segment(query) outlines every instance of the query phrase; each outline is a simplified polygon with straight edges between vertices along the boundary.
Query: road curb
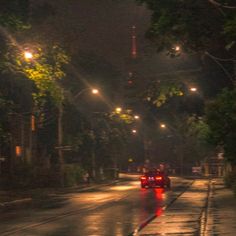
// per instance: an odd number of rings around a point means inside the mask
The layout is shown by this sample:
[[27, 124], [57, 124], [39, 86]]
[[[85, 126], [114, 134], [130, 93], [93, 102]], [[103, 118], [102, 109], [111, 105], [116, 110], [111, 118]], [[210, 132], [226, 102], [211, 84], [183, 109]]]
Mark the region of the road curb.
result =
[[25, 207], [31, 205], [32, 201], [32, 198], [23, 198], [25, 199], [20, 199], [12, 201], [0, 203], [0, 210], [1, 212], [4, 211], [11, 209], [13, 209]]

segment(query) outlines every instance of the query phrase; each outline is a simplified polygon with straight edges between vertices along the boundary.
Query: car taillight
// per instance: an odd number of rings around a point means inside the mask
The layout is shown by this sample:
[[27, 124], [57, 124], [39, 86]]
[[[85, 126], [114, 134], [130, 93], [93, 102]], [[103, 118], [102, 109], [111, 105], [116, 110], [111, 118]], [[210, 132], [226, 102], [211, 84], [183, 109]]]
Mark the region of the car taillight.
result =
[[162, 180], [162, 177], [160, 176], [156, 176], [155, 179], [158, 180]]
[[141, 176], [141, 180], [146, 180], [147, 178], [145, 176]]

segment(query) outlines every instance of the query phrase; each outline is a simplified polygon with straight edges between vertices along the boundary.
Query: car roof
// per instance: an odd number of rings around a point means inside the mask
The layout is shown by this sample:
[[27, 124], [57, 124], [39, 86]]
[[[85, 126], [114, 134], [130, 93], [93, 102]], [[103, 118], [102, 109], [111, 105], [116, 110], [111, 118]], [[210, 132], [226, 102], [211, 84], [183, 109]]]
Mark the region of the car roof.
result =
[[146, 171], [145, 175], [154, 175], [161, 174], [160, 171], [156, 170], [152, 170], [147, 172]]

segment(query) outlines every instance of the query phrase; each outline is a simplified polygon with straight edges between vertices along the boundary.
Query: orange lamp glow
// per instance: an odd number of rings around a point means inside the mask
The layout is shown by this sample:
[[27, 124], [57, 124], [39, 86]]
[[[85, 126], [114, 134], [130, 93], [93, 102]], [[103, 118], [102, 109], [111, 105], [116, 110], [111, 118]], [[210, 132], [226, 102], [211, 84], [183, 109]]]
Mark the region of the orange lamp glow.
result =
[[33, 58], [33, 54], [29, 51], [25, 51], [24, 54], [25, 59], [29, 60]]
[[31, 130], [34, 131], [35, 131], [35, 117], [33, 114], [31, 117]]
[[22, 150], [21, 146], [16, 146], [15, 148], [15, 152], [16, 156], [19, 156], [17, 157], [21, 156], [22, 152]]

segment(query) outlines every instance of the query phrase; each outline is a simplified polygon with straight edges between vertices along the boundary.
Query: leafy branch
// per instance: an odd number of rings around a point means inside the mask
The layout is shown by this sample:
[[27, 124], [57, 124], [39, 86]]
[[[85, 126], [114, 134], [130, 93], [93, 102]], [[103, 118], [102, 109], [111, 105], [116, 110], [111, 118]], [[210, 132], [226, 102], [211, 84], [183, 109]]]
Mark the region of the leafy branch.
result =
[[[24, 58], [24, 52], [19, 48], [14, 45], [10, 45], [10, 49], [6, 56], [6, 65], [8, 69], [16, 73], [23, 73], [29, 80], [33, 81], [38, 91], [38, 92], [33, 94], [34, 99], [37, 97], [42, 99], [50, 95], [55, 103], [56, 104], [61, 103], [64, 98], [63, 94], [63, 90], [58, 82], [66, 75], [62, 67], [69, 62], [69, 58], [61, 48], [57, 46], [53, 46], [52, 48], [47, 48], [46, 47], [44, 51], [40, 46], [35, 47], [32, 53], [34, 58], [28, 59]], [[46, 50], [47, 54], [43, 52]]]

